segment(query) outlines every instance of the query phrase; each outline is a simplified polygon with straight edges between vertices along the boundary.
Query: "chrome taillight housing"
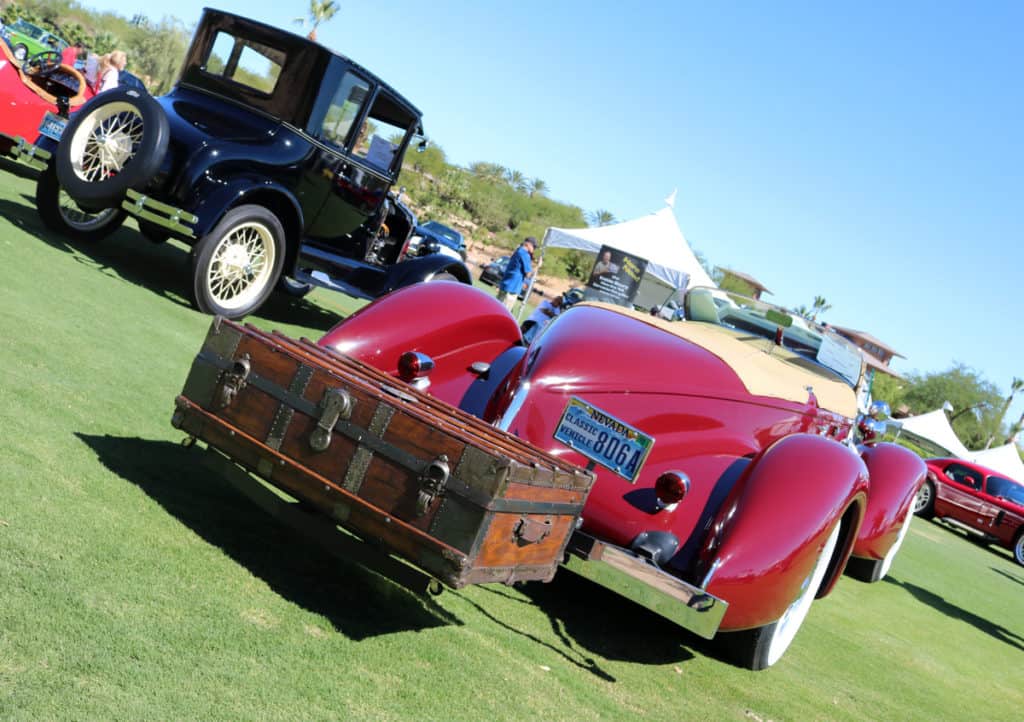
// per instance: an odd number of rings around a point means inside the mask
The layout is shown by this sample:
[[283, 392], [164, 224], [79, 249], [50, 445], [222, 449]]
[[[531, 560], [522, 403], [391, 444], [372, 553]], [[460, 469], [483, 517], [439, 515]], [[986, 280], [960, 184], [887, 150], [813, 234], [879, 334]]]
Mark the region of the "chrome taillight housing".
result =
[[411, 351], [407, 351], [400, 356], [398, 363], [398, 372], [401, 379], [407, 382], [412, 383], [426, 378], [435, 367], [435, 363], [431, 357], [423, 353]]
[[655, 493], [660, 503], [665, 506], [670, 506], [678, 503], [684, 499], [690, 488], [690, 479], [684, 472], [672, 470], [662, 473], [657, 479], [655, 485]]

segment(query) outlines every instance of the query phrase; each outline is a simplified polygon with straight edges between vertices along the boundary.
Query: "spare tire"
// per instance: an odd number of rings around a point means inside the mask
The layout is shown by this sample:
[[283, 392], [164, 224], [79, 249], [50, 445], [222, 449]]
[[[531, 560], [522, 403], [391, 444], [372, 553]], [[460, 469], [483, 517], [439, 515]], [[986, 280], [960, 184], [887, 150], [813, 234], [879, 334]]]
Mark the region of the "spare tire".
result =
[[166, 154], [170, 134], [168, 120], [160, 105], [150, 95], [131, 88], [117, 88], [98, 94], [71, 117], [56, 151], [56, 169], [60, 185], [78, 204], [95, 209], [118, 206], [129, 188], [142, 189], [158, 170]]

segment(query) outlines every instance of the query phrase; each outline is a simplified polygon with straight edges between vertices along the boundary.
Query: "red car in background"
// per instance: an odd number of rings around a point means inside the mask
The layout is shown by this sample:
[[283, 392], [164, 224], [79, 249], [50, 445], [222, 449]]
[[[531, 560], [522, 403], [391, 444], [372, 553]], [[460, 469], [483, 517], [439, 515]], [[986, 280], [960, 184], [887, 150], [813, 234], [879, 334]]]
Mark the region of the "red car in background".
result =
[[937, 518], [969, 533], [985, 543], [998, 544], [1011, 550], [1017, 563], [1024, 566], [1024, 484], [1012, 480], [989, 468], [960, 459], [946, 458], [934, 458], [926, 461], [927, 477], [915, 500], [914, 513], [927, 518]]
[[71, 66], [62, 64], [60, 54], [56, 52], [39, 53], [22, 62], [17, 60], [7, 44], [0, 42], [0, 105], [3, 109], [0, 119], [0, 155], [7, 155], [15, 144], [15, 138], [21, 138], [32, 146], [41, 134], [58, 140], [64, 125], [61, 107], [65, 105], [70, 114], [95, 95], [80, 71]]

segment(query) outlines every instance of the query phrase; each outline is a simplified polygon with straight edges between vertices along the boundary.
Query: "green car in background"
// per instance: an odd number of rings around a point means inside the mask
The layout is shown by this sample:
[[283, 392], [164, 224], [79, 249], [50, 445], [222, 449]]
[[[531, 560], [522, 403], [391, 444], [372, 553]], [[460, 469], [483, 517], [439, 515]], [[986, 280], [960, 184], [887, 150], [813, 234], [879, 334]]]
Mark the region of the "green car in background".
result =
[[0, 35], [10, 46], [14, 55], [20, 62], [36, 54], [47, 51], [61, 52], [68, 44], [62, 39], [46, 30], [19, 18], [14, 22], [0, 29]]

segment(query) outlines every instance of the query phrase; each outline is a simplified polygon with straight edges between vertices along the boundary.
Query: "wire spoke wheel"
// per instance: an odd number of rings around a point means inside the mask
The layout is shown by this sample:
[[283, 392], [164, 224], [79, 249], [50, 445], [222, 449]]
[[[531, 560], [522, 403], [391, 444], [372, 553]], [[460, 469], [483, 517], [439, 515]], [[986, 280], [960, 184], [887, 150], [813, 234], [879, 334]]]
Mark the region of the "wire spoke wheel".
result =
[[102, 106], [89, 113], [71, 139], [70, 155], [73, 172], [81, 180], [90, 183], [101, 182], [117, 175], [137, 156], [143, 136], [144, 126], [142, 114], [136, 106], [127, 102], [112, 102]]
[[263, 290], [270, 281], [275, 264], [276, 247], [270, 228], [258, 222], [248, 222], [233, 228], [222, 238], [214, 249], [207, 273], [207, 284], [210, 295], [216, 303], [226, 309], [235, 310], [249, 305]]
[[60, 189], [58, 197], [58, 210], [64, 223], [74, 230], [84, 232], [88, 232], [104, 228], [118, 213], [118, 208], [111, 208], [103, 209], [97, 212], [90, 212], [82, 209], [67, 193], [64, 189]]

